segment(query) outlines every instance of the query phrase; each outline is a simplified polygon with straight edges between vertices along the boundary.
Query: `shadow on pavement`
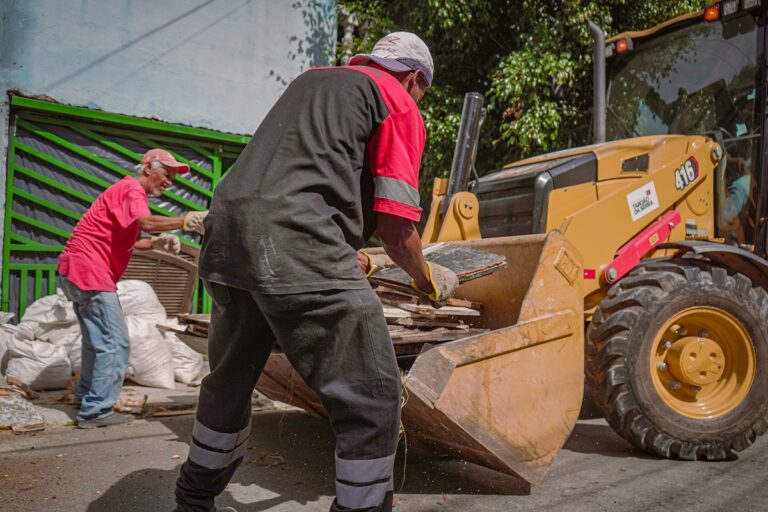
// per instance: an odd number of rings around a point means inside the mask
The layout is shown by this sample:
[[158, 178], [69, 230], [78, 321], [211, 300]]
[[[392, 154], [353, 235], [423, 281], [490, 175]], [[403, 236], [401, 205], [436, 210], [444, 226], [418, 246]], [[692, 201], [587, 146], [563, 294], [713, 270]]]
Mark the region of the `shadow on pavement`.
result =
[[[289, 411], [265, 411], [254, 414], [248, 451], [230, 486], [217, 500], [218, 506], [233, 506], [240, 512], [259, 512], [291, 502], [304, 506], [317, 501], [317, 510], [327, 510], [334, 492], [333, 438], [327, 421], [301, 412]], [[411, 449], [406, 451], [401, 441], [395, 469], [395, 492], [406, 494], [448, 494], [529, 495], [531, 486], [519, 479], [460, 460], [437, 457]], [[173, 492], [178, 472], [178, 466], [171, 470], [151, 469], [135, 471], [120, 479], [88, 507], [87, 512], [110, 512], [118, 510], [174, 510]], [[190, 443], [193, 416], [156, 419], [174, 433], [180, 442]]]
[[600, 419], [599, 422], [592, 421], [588, 422], [580, 421], [575, 428], [565, 445], [564, 449], [579, 453], [590, 454], [597, 454], [608, 457], [647, 459], [657, 458], [636, 448], [613, 431], [611, 427]]

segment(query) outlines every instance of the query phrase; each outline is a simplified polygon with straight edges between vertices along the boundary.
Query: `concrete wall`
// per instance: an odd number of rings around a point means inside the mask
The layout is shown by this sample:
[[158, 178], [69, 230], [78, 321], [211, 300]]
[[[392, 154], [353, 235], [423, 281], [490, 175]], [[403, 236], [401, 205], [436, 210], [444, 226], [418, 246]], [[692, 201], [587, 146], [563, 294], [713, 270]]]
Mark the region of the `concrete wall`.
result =
[[[8, 90], [27, 96], [46, 96], [61, 103], [241, 134], [252, 133], [289, 82], [307, 68], [329, 64], [332, 60], [336, 36], [336, 0], [0, 0], [0, 183], [0, 201], [4, 202], [9, 117]], [[0, 231], [3, 225], [4, 206], [0, 206]]]
[[335, 2], [331, 0], [5, 0], [0, 3], [0, 89], [16, 89], [26, 95], [45, 95], [63, 103], [237, 133], [251, 133], [290, 80], [309, 67], [329, 64], [335, 41]]

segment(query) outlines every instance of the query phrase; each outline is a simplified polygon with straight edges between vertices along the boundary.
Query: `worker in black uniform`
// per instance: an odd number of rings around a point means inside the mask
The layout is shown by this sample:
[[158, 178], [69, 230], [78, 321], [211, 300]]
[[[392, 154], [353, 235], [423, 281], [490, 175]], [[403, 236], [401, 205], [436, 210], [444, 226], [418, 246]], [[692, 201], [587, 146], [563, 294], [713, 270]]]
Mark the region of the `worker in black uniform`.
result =
[[326, 408], [336, 440], [336, 496], [331, 511], [387, 511], [392, 509], [392, 472], [400, 425], [401, 380], [382, 307], [365, 277], [372, 264], [364, 253], [356, 252], [375, 232], [391, 259], [413, 277], [412, 286], [435, 302], [446, 299], [454, 292], [459, 280], [452, 271], [425, 261], [413, 222], [420, 219], [418, 176], [426, 135], [418, 104], [432, 80], [433, 63], [427, 46], [414, 34], [397, 31], [378, 41], [371, 54], [356, 55], [349, 66], [308, 70], [293, 81], [268, 114], [234, 166], [217, 188], [206, 223], [199, 272], [213, 301], [209, 342], [210, 374], [203, 380], [188, 460], [183, 464], [175, 493], [179, 511], [208, 512], [242, 460], [250, 430], [252, 391], [276, 341]]

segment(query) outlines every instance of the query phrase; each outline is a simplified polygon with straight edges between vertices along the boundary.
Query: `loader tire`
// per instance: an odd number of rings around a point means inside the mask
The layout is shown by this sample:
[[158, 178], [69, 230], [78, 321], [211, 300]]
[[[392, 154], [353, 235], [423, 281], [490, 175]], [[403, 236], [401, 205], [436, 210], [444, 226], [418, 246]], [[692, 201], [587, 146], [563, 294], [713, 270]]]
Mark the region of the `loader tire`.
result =
[[748, 447], [768, 429], [768, 294], [765, 289], [754, 287], [749, 277], [703, 260], [682, 258], [673, 260], [656, 260], [639, 266], [612, 287], [600, 304], [587, 331], [586, 374], [592, 399], [614, 430], [637, 447], [664, 457], [688, 460], [723, 460]]

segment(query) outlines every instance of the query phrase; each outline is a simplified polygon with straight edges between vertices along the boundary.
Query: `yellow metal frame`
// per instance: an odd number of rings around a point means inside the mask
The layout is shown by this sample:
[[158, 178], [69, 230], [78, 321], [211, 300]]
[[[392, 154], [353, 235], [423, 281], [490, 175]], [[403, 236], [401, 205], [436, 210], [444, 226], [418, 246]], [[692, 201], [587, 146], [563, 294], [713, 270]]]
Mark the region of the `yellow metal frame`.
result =
[[[722, 154], [716, 142], [704, 136], [665, 135], [644, 137], [617, 141], [548, 154], [518, 162], [506, 169], [563, 157], [593, 152], [597, 159], [597, 181], [554, 190], [550, 196], [545, 230], [559, 229], [578, 249], [584, 258], [584, 269], [595, 270], [596, 279], [582, 281], [586, 310], [590, 310], [601, 301], [609, 283], [600, 278], [603, 271], [614, 259], [619, 249], [665, 212], [675, 208], [680, 214], [683, 222], [672, 230], [668, 241], [686, 240], [685, 223], [695, 224], [698, 233], [708, 233], [709, 239], [717, 241], [713, 193], [716, 167]], [[473, 194], [464, 192], [453, 196], [446, 215], [440, 215], [448, 181], [437, 179], [435, 183], [431, 210], [422, 235], [422, 243], [480, 238], [478, 219], [480, 206]], [[644, 190], [653, 190], [654, 206], [638, 217], [631, 212], [631, 198]], [[680, 190], [675, 176], [690, 158], [697, 162], [698, 176]], [[648, 170], [626, 172], [621, 169], [624, 162], [642, 155], [648, 156]], [[646, 256], [664, 256], [665, 251], [656, 251]]]
[[444, 215], [440, 214], [445, 197], [448, 180], [439, 178], [434, 180], [433, 195], [429, 216], [421, 237], [422, 244], [426, 244], [441, 241], [476, 240], [481, 239], [479, 224], [479, 203], [477, 198], [474, 194], [467, 192], [460, 192], [452, 196]]

